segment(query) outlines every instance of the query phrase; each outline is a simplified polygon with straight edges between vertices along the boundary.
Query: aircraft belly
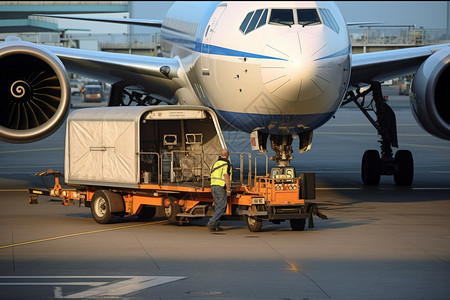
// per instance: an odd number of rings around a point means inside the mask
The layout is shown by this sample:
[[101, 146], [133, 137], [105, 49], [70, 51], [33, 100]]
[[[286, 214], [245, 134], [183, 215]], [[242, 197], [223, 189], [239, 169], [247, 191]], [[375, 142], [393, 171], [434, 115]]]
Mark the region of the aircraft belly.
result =
[[315, 129], [323, 125], [334, 115], [335, 111], [318, 114], [288, 115], [278, 115], [255, 113], [247, 113], [224, 111], [216, 110], [219, 116], [235, 128], [245, 132], [250, 133], [255, 130], [259, 130], [270, 134], [287, 135], [297, 134]]

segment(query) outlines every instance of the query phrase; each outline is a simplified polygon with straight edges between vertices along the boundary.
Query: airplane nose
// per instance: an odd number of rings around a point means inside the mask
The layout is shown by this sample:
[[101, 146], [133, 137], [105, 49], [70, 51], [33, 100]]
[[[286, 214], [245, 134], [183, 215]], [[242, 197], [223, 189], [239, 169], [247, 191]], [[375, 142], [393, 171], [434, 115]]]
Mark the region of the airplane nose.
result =
[[275, 96], [287, 101], [296, 102], [306, 101], [318, 96], [327, 89], [332, 77], [332, 70], [325, 63], [317, 59], [323, 56], [327, 43], [321, 38], [311, 33], [295, 32], [291, 32], [277, 37], [268, 42], [265, 47], [264, 54], [271, 57], [276, 57], [280, 59], [266, 59], [261, 64], [261, 70], [262, 80], [266, 88]]

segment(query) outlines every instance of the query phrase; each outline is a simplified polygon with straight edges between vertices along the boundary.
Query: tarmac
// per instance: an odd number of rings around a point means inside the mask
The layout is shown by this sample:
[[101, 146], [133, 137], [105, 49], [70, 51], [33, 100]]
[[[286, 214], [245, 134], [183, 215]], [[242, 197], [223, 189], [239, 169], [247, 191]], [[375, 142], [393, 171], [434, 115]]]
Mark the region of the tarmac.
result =
[[[298, 172], [316, 172], [316, 203], [329, 220], [315, 219], [315, 227], [299, 232], [291, 231], [288, 221], [280, 224], [263, 223], [263, 232], [249, 232], [244, 221], [222, 221], [223, 232], [209, 233], [205, 219], [181, 226], [170, 225], [161, 217], [145, 222], [133, 217], [116, 219], [114, 224], [100, 225], [94, 221], [88, 208], [79, 205], [63, 206], [60, 200], [41, 196], [38, 204], [29, 204], [27, 188], [46, 186], [33, 174], [49, 168], [64, 172], [64, 126], [44, 140], [29, 144], [0, 143], [0, 299], [53, 299], [57, 298], [88, 299], [315, 299], [450, 299], [450, 142], [431, 136], [416, 123], [409, 108], [408, 97], [395, 95], [395, 87], [389, 91], [389, 101], [397, 116], [400, 149], [410, 149], [414, 155], [415, 167], [414, 184], [410, 187], [397, 187], [391, 177], [382, 177], [379, 187], [365, 187], [360, 178], [361, 157], [366, 149], [379, 149], [377, 132], [355, 106], [349, 105], [339, 110], [334, 118], [315, 132], [312, 150], [302, 154], [295, 153], [293, 163]], [[224, 132], [230, 151], [250, 151], [248, 134]], [[297, 138], [293, 147], [299, 147]]]

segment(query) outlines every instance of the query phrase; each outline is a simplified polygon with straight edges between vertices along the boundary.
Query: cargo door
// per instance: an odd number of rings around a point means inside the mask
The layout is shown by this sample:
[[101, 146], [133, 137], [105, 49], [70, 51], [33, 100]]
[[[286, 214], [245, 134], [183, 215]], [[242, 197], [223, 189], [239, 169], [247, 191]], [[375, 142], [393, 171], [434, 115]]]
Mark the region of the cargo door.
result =
[[210, 55], [209, 55], [211, 50], [212, 44], [212, 38], [219, 20], [226, 8], [226, 4], [220, 4], [216, 9], [210, 19], [206, 28], [205, 33], [203, 39], [201, 51], [202, 53], [201, 57], [202, 67], [202, 75], [209, 75]]
[[112, 184], [115, 186], [127, 186], [138, 183], [138, 178], [137, 147], [135, 123], [127, 121], [99, 121], [90, 120], [86, 121], [74, 121], [70, 122], [68, 131], [69, 137], [69, 145], [65, 146], [68, 152], [66, 159], [66, 166], [69, 166], [69, 173], [66, 179], [67, 183], [80, 183], [89, 185], [102, 184]]
[[102, 149], [103, 133], [103, 121], [70, 121], [67, 133], [69, 136], [68, 140], [69, 142], [66, 146], [66, 152], [68, 152], [66, 164], [69, 168], [66, 167], [66, 173], [68, 170], [66, 181], [71, 182], [77, 181], [88, 182], [97, 182], [102, 181], [103, 175], [103, 153]]
[[134, 122], [118, 121], [113, 122], [108, 122], [107, 126], [103, 126], [103, 134], [102, 165], [102, 177], [104, 182], [131, 183], [138, 183], [137, 157], [135, 124]]

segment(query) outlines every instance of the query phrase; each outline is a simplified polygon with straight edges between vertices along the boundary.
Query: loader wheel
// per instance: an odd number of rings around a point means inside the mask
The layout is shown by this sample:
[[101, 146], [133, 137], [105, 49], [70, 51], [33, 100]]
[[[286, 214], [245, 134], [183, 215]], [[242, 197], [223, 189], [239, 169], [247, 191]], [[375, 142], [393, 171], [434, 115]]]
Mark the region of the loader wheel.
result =
[[260, 232], [262, 229], [262, 219], [255, 218], [253, 217], [247, 216], [247, 220], [246, 218], [248, 229], [252, 232]]
[[306, 222], [306, 219], [290, 219], [290, 224], [293, 231], [304, 231]]
[[91, 212], [93, 217], [96, 222], [102, 224], [106, 224], [111, 223], [115, 216], [111, 212], [110, 206], [107, 193], [103, 191], [96, 191], [93, 196], [91, 202]]
[[165, 215], [170, 223], [177, 223], [177, 214], [181, 212], [181, 208], [178, 204], [178, 199], [177, 199], [173, 197], [169, 197], [165, 199], [164, 198], [163, 203], [164, 211]]

